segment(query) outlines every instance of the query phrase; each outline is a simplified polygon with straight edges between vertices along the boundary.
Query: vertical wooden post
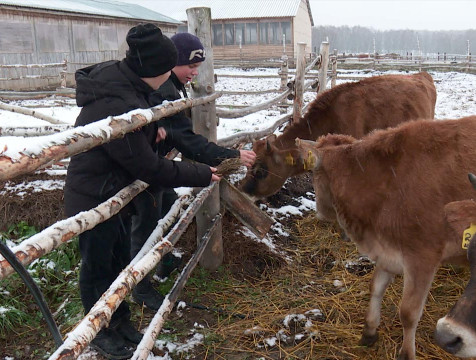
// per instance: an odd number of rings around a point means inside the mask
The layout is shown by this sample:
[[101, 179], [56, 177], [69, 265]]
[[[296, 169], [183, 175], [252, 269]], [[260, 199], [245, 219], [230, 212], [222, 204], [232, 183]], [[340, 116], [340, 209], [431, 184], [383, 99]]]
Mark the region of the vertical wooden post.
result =
[[319, 71], [319, 76], [318, 74], [319, 82], [318, 93], [320, 93], [326, 90], [327, 86], [327, 73], [329, 62], [329, 43], [327, 42], [322, 42], [320, 47], [321, 65]]
[[296, 73], [295, 78], [295, 94], [293, 108], [293, 122], [297, 121], [302, 115], [303, 99], [304, 86], [305, 72], [305, 65], [306, 67], [305, 58], [305, 53], [306, 43], [300, 42], [297, 45]]
[[[188, 25], [188, 32], [199, 37], [205, 49], [205, 54], [206, 58], [199, 69], [199, 74], [196, 79], [196, 84], [192, 89], [192, 97], [200, 97], [208, 95], [214, 92], [214, 83], [213, 52], [211, 42], [211, 8], [201, 7], [187, 9]], [[193, 127], [194, 131], [206, 137], [211, 141], [217, 142], [217, 123], [216, 108], [215, 101], [211, 103], [192, 108], [192, 113]], [[197, 242], [200, 240], [210, 227], [212, 223], [212, 219], [220, 212], [220, 201], [219, 188], [218, 185], [212, 193], [204, 203], [196, 216], [197, 230]], [[212, 271], [216, 270], [223, 262], [222, 220], [212, 236], [208, 245], [204, 252], [200, 261], [201, 266]]]
[[67, 84], [67, 59], [65, 59], [64, 62], [63, 68], [60, 72], [60, 88], [66, 88]]
[[337, 72], [337, 49], [334, 49], [332, 60], [332, 65], [331, 63], [332, 68], [331, 81], [331, 88], [335, 87], [336, 86]]
[[[282, 61], [280, 69], [278, 73], [280, 77], [280, 91], [284, 91], [287, 89], [288, 79], [289, 70], [288, 63], [288, 56], [284, 53], [281, 58]], [[287, 111], [286, 107], [288, 99], [283, 99], [281, 103], [282, 106], [278, 109], [280, 109], [280, 113], [284, 113]]]

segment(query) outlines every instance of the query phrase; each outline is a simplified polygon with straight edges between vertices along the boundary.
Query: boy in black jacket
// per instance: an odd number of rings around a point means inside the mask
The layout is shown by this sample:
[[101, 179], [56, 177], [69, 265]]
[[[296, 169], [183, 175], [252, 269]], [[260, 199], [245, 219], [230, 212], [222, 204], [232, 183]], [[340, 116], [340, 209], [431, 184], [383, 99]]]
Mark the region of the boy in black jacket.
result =
[[[240, 158], [242, 164], [249, 167], [253, 165], [256, 156], [253, 151], [228, 149], [220, 146], [200, 135], [193, 132], [192, 121], [184, 111], [161, 120], [157, 124], [164, 130], [163, 136], [158, 136], [158, 149], [159, 155], [164, 155], [174, 147], [181, 152], [184, 157], [213, 166], [228, 158]], [[205, 59], [204, 48], [198, 37], [188, 33], [179, 33], [171, 37], [177, 49], [178, 53], [177, 64], [173, 69], [170, 77], [150, 98], [153, 103], [159, 106], [164, 100], [173, 101], [188, 96], [184, 85], [198, 75], [198, 68]], [[131, 254], [133, 258], [137, 254], [157, 224], [158, 220], [165, 216], [177, 198], [175, 191], [171, 188], [164, 188], [157, 192], [149, 191], [141, 193], [133, 200], [137, 214], [133, 216]], [[145, 277], [132, 292], [133, 298], [136, 302], [144, 304], [152, 310], [158, 310], [164, 297], [153, 288], [148, 277]], [[169, 252], [159, 264], [157, 270], [157, 275], [167, 277], [179, 261]]]
[[[164, 187], [195, 186], [208, 186], [210, 182], [219, 180], [210, 166], [196, 163], [170, 161], [158, 156], [156, 140], [159, 126], [154, 122], [113, 141], [72, 157], [68, 170], [65, 188], [65, 210], [67, 217], [90, 209], [105, 201], [124, 187], [137, 179], [147, 182], [152, 191]], [[77, 87], [76, 94], [77, 104], [82, 108], [74, 126], [82, 126], [110, 116], [119, 115], [138, 108], [150, 108], [156, 104], [150, 102], [150, 95], [168, 79], [171, 69], [176, 65], [177, 53], [174, 44], [153, 24], [137, 25], [130, 29], [126, 38], [129, 48], [125, 59], [97, 64], [77, 71], [76, 76]], [[82, 258], [79, 283], [82, 301], [86, 314], [130, 261], [131, 206], [127, 206], [119, 213], [90, 230], [79, 235], [79, 245]], [[113, 315], [109, 327], [101, 330], [90, 345], [110, 359], [126, 359], [132, 356], [131, 344], [138, 344], [142, 336], [130, 322], [130, 312], [127, 302], [123, 301]]]

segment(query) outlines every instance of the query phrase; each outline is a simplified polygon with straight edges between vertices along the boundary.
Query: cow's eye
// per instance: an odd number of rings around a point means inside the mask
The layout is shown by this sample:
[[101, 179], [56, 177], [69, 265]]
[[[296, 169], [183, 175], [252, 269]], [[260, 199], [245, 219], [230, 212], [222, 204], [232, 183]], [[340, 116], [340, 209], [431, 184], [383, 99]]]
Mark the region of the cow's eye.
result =
[[254, 168], [253, 172], [256, 179], [263, 179], [267, 176], [268, 172], [265, 166], [258, 166]]

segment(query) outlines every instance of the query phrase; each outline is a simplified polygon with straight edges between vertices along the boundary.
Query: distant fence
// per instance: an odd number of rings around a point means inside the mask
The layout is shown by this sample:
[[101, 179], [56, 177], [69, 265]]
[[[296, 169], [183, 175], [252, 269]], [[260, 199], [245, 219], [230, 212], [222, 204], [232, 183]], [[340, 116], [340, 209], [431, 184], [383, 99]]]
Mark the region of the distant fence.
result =
[[394, 54], [380, 54], [376, 53], [354, 54], [347, 54], [343, 53], [337, 54], [337, 50], [333, 50], [340, 68], [351, 69], [357, 69], [370, 68], [384, 70], [392, 69], [399, 70], [412, 70], [419, 71], [424, 70], [466, 72], [472, 73], [476, 73], [476, 58], [471, 53], [465, 54], [449, 54], [445, 53], [427, 54], [416, 54], [410, 51], [404, 55]]

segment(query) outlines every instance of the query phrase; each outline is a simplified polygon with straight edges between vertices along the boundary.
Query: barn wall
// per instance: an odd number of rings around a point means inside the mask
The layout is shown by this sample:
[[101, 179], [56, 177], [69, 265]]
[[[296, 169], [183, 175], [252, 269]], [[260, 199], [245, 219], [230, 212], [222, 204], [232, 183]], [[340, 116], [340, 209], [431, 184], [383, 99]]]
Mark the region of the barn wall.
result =
[[[217, 45], [213, 42], [213, 51], [214, 59], [223, 60], [234, 60], [238, 59], [247, 60], [272, 59], [280, 59], [285, 52], [288, 57], [292, 58], [294, 55], [294, 45], [292, 42], [292, 34], [291, 36], [290, 43], [287, 43], [284, 48], [280, 39], [279, 44], [263, 44], [261, 40], [261, 35], [259, 29], [258, 30], [256, 44], [247, 44], [245, 41], [242, 45], [240, 50], [240, 44], [228, 45]], [[284, 17], [280, 18], [269, 18], [265, 19], [259, 18], [225, 20], [215, 20], [211, 23], [215, 24], [230, 24], [257, 23], [260, 27], [261, 24], [281, 22], [289, 22], [291, 25], [291, 35], [292, 33], [292, 25], [293, 19], [290, 17]], [[223, 39], [223, 44], [225, 44], [225, 32], [224, 30], [222, 35]]]
[[[27, 11], [0, 7], [0, 64], [42, 64], [61, 63], [67, 60], [68, 86], [73, 82], [73, 73], [78, 69], [87, 65], [113, 59], [120, 59], [124, 57], [127, 46], [125, 39], [128, 29], [142, 21], [136, 20], [107, 18], [96, 16], [85, 16], [53, 13], [46, 11]], [[21, 90], [54, 89], [60, 85], [60, 75], [61, 67], [43, 68], [0, 68], [0, 90]], [[177, 25], [155, 23], [169, 36], [176, 32]], [[47, 78], [39, 78], [40, 75]]]
[[[299, 42], [303, 42], [306, 43], [306, 53], [310, 53], [312, 48], [312, 28], [311, 21], [308, 10], [307, 5], [305, 0], [302, 0], [297, 13], [293, 20], [293, 43], [296, 44]], [[297, 47], [295, 47], [295, 51], [297, 51]], [[296, 52], [294, 55], [296, 56]]]

